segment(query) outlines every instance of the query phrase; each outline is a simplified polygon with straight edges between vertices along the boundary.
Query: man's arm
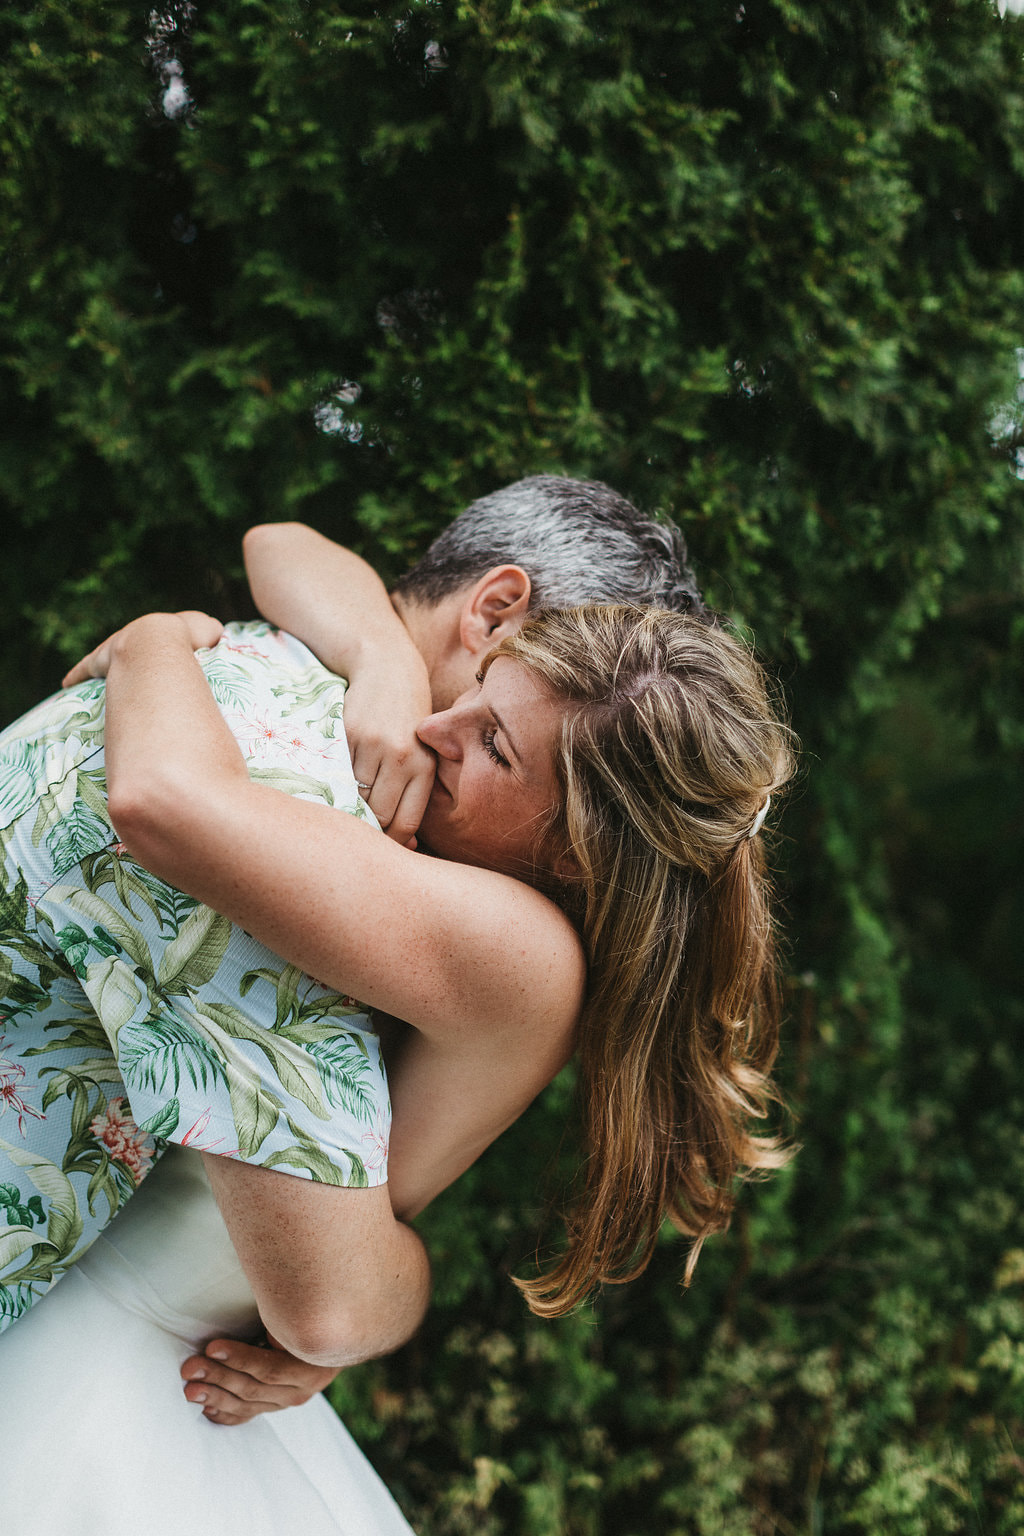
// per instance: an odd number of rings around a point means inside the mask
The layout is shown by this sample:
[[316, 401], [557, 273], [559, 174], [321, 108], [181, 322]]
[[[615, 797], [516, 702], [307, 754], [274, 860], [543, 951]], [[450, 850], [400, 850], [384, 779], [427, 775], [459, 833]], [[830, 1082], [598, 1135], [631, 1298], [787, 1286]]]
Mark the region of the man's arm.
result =
[[419, 1236], [394, 1217], [386, 1187], [359, 1189], [330, 1187], [204, 1154], [207, 1173], [235, 1248], [255, 1294], [264, 1325], [282, 1347], [300, 1359], [323, 1367], [352, 1365], [399, 1348], [420, 1325], [429, 1297], [430, 1275], [426, 1251]]
[[356, 778], [365, 789], [364, 796], [382, 826], [395, 840], [406, 844], [415, 834], [433, 783], [434, 757], [416, 738], [416, 726], [432, 709], [427, 666], [392, 606], [383, 582], [361, 557], [299, 523], [257, 525], [244, 536], [243, 551], [253, 599], [263, 617], [302, 640], [327, 668], [350, 681], [345, 704], [345, 727]]
[[[420, 1209], [463, 1172], [520, 1112], [532, 1096], [531, 1090], [511, 1095], [508, 1071], [463, 1071], [458, 1055], [448, 1061], [398, 1020], [381, 1020], [395, 1110], [390, 1147], [388, 1195], [394, 1209], [405, 1217]], [[334, 1366], [318, 1367], [274, 1347], [258, 1348], [235, 1340], [216, 1339], [181, 1366], [186, 1396], [220, 1425], [240, 1424], [263, 1412], [300, 1404], [327, 1386], [337, 1372]], [[380, 1275], [382, 1255], [373, 1254], [374, 1231], [352, 1227], [341, 1211], [338, 1234], [363, 1245], [363, 1269], [371, 1278], [370, 1285], [356, 1284], [345, 1301], [340, 1320], [350, 1332], [343, 1342], [358, 1358], [374, 1358], [404, 1343], [400, 1320], [412, 1318], [429, 1300], [416, 1267], [395, 1270], [395, 1285], [378, 1291], [373, 1275]], [[383, 1222], [376, 1230], [388, 1241], [388, 1225]], [[356, 1304], [366, 1309], [356, 1316]]]

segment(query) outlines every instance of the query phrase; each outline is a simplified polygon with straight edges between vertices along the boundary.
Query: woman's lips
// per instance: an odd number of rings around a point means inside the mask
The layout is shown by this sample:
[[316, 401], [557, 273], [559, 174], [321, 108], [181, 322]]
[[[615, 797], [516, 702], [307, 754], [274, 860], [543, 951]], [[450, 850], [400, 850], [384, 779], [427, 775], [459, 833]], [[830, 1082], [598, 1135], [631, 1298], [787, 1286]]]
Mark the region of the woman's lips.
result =
[[431, 793], [435, 793], [439, 789], [450, 799], [455, 799], [451, 791], [443, 781], [439, 773], [435, 773], [435, 778]]

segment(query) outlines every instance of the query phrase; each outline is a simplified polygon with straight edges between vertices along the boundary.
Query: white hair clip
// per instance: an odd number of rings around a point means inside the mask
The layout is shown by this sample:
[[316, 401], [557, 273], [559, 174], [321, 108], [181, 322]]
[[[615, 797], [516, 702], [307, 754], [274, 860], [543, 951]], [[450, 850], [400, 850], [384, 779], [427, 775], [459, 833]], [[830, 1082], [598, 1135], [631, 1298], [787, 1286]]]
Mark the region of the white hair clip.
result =
[[755, 817], [748, 834], [748, 838], [752, 839], [759, 833], [763, 825], [771, 803], [771, 797], [769, 793]]

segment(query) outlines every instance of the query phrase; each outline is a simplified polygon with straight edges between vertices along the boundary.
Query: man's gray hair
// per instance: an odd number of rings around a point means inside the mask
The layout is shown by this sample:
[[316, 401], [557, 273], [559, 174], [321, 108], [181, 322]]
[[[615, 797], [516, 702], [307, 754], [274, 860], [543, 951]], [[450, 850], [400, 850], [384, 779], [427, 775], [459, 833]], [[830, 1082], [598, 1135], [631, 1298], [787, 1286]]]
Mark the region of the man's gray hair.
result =
[[433, 604], [500, 564], [521, 566], [531, 578], [531, 607], [567, 608], [586, 603], [625, 603], [649, 605], [702, 616], [705, 612], [682, 535], [674, 525], [649, 518], [616, 492], [602, 483], [551, 476], [532, 476], [472, 502], [430, 546], [424, 556], [398, 583], [395, 592], [407, 600]]

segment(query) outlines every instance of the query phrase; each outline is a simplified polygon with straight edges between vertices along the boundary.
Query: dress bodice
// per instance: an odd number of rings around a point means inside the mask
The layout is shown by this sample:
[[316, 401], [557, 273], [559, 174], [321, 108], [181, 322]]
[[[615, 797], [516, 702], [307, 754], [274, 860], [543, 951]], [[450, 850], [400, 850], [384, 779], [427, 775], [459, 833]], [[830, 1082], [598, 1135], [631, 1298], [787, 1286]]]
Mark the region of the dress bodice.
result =
[[213, 1337], [250, 1335], [256, 1322], [255, 1304], [207, 1182], [202, 1159], [195, 1150], [170, 1148], [127, 1206], [43, 1300], [0, 1337], [0, 1438], [6, 1462], [19, 1472], [3, 1504], [3, 1529], [21, 1536], [46, 1536], [72, 1529], [76, 1536], [171, 1536], [197, 1529], [222, 1536], [277, 1536], [296, 1530], [315, 1536], [414, 1536], [400, 1511], [323, 1396], [229, 1429], [209, 1422], [185, 1396], [178, 1369], [190, 1352]]
[[140, 1197], [131, 1201], [79, 1263], [85, 1275], [122, 1307], [148, 1319], [194, 1347], [219, 1332], [240, 1338], [258, 1329], [256, 1304], [209, 1185], [199, 1153], [171, 1146], [145, 1181]]

